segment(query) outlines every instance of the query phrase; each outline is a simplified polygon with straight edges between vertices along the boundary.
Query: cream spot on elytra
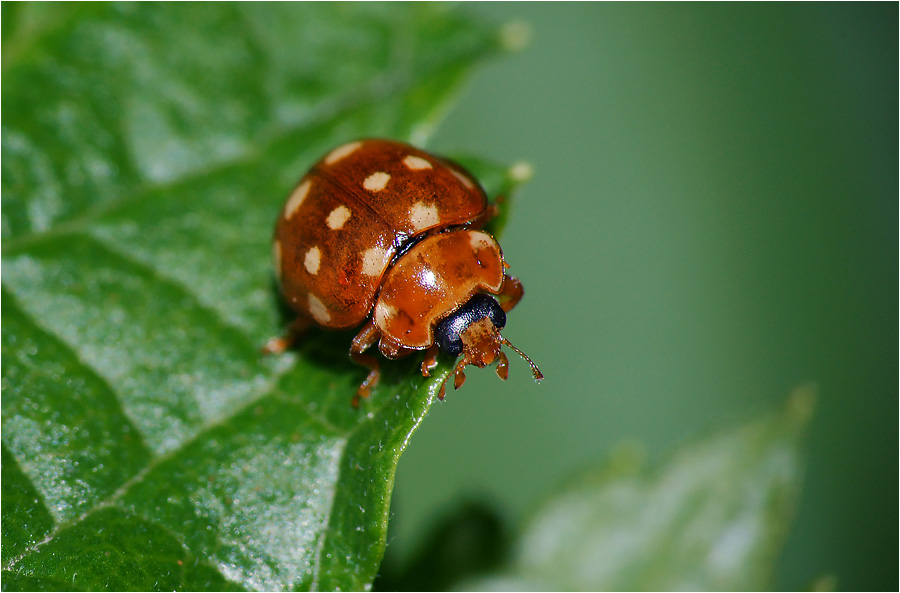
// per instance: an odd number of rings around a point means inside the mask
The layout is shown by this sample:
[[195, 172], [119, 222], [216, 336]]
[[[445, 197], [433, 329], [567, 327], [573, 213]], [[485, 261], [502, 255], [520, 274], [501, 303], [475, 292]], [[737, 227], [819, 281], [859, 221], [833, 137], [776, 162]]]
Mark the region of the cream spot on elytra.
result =
[[428, 161], [422, 158], [413, 155], [409, 155], [402, 161], [410, 170], [414, 170], [432, 169], [432, 164]]
[[337, 230], [341, 228], [351, 216], [350, 210], [346, 206], [342, 205], [334, 209], [329, 215], [326, 220], [328, 227], [332, 230]]
[[305, 256], [304, 265], [308, 272], [313, 275], [317, 274], [321, 259], [321, 253], [318, 247], [315, 246], [308, 250]]
[[362, 145], [362, 141], [357, 141], [355, 142], [347, 143], [331, 151], [324, 159], [325, 164], [332, 165], [359, 149]]
[[412, 226], [416, 231], [422, 230], [436, 226], [440, 222], [440, 218], [437, 206], [433, 204], [431, 205], [426, 205], [422, 202], [417, 202], [410, 207], [410, 212], [409, 219]]
[[375, 172], [366, 178], [363, 183], [364, 188], [369, 191], [376, 192], [384, 189], [390, 179], [390, 175], [384, 172]]
[[363, 253], [362, 272], [365, 275], [375, 277], [380, 276], [384, 270], [388, 262], [388, 251], [380, 247], [376, 246], [368, 249]]
[[324, 323], [330, 321], [331, 316], [326, 306], [314, 295], [310, 293], [308, 296], [308, 302], [310, 314], [311, 314], [317, 322]]
[[284, 218], [289, 221], [294, 214], [295, 214], [308, 194], [311, 187], [311, 180], [305, 180], [295, 189], [289, 198], [285, 206], [284, 213]]

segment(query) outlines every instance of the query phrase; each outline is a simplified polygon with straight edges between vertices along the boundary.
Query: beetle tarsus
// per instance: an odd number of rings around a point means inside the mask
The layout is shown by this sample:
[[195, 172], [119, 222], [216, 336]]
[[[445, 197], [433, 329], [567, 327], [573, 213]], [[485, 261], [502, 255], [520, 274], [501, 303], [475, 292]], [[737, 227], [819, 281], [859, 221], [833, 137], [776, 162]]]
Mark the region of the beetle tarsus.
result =
[[454, 383], [454, 390], [459, 389], [464, 383], [466, 379], [466, 376], [461, 367], [460, 369], [455, 372]]
[[361, 398], [367, 398], [378, 384], [380, 377], [380, 367], [379, 360], [374, 356], [365, 353], [365, 351], [376, 343], [380, 335], [374, 323], [370, 320], [355, 337], [352, 342], [349, 354], [351, 359], [356, 363], [369, 369], [369, 373], [357, 390], [351, 403], [354, 407], [358, 407]]
[[496, 373], [499, 378], [504, 381], [508, 379], [509, 367], [508, 359], [505, 354], [501, 351], [498, 357], [499, 361], [496, 369]]
[[429, 377], [431, 373], [437, 365], [437, 357], [439, 350], [438, 345], [434, 345], [427, 350], [420, 368], [422, 373], [423, 377]]
[[378, 370], [372, 370], [369, 374], [364, 382], [360, 385], [351, 402], [351, 403], [354, 408], [358, 408], [362, 398], [368, 398], [371, 394], [371, 389], [377, 385], [380, 373]]
[[261, 353], [264, 355], [278, 354], [282, 354], [290, 347], [293, 342], [288, 336], [281, 336], [279, 337], [274, 337], [269, 339], [261, 349]]
[[260, 352], [264, 355], [277, 354], [282, 354], [295, 344], [300, 337], [309, 326], [309, 322], [305, 319], [301, 317], [297, 317], [289, 326], [284, 335], [277, 337], [270, 338], [262, 348]]

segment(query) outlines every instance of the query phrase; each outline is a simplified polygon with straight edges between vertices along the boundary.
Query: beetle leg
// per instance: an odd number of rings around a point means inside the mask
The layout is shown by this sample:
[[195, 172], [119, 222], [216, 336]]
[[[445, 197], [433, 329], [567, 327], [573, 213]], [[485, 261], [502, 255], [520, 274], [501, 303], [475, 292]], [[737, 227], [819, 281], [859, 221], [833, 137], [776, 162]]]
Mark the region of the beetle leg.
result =
[[432, 345], [426, 352], [424, 359], [421, 365], [421, 371], [423, 376], [426, 377], [430, 376], [430, 372], [437, 366], [437, 356], [440, 348], [436, 345]]
[[500, 379], [504, 381], [508, 379], [509, 369], [509, 364], [508, 359], [504, 352], [501, 351], [499, 354], [499, 362], [497, 366], [495, 371], [497, 375]]
[[467, 358], [461, 357], [452, 370], [446, 375], [440, 386], [438, 394], [438, 399], [442, 401], [444, 400], [446, 388], [446, 384], [450, 377], [454, 377], [454, 389], [458, 389], [462, 385], [466, 378], [463, 370], [468, 363]]
[[289, 326], [284, 335], [277, 337], [270, 338], [262, 348], [261, 350], [264, 355], [273, 354], [281, 354], [291, 347], [309, 326], [309, 321], [302, 317], [297, 317]]
[[505, 276], [502, 286], [496, 296], [499, 303], [504, 312], [508, 312], [515, 307], [524, 295], [524, 289], [520, 281], [511, 276]]
[[369, 397], [373, 388], [378, 384], [380, 377], [380, 366], [377, 357], [363, 353], [378, 341], [380, 334], [373, 320], [369, 320], [352, 341], [350, 352], [351, 359], [356, 363], [369, 369], [369, 373], [358, 389], [352, 400], [352, 405], [358, 408], [360, 399]]
[[466, 376], [463, 370], [463, 367], [461, 367], [455, 372], [454, 381], [454, 389], [459, 389], [464, 383], [466, 379]]

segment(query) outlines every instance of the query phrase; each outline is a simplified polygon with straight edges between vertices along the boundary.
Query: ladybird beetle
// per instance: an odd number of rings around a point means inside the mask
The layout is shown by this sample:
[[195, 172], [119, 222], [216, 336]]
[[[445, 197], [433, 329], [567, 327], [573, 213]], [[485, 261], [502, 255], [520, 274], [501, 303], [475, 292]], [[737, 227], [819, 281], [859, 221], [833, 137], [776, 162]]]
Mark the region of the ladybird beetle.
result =
[[483, 367], [498, 360], [497, 375], [504, 380], [508, 377], [508, 359], [499, 347], [504, 343], [527, 360], [537, 381], [543, 376], [531, 360], [500, 334], [508, 313], [524, 295], [522, 284], [504, 271], [508, 268], [497, 241], [481, 228], [496, 213], [476, 179], [459, 165], [399, 142], [380, 139], [362, 139], [336, 147], [310, 169], [289, 196], [276, 222], [273, 245], [275, 273], [284, 299], [299, 314], [286, 337], [270, 340], [264, 350], [281, 353], [310, 324], [335, 331], [363, 325], [350, 346], [350, 358], [370, 371], [353, 398], [354, 406], [377, 385], [380, 375], [378, 358], [365, 352], [377, 343], [382, 355], [393, 360], [420, 350], [427, 350], [420, 370], [425, 377], [436, 367], [438, 350], [461, 358], [441, 385], [438, 397], [443, 400], [447, 378], [453, 374], [455, 389], [464, 383], [466, 365]]

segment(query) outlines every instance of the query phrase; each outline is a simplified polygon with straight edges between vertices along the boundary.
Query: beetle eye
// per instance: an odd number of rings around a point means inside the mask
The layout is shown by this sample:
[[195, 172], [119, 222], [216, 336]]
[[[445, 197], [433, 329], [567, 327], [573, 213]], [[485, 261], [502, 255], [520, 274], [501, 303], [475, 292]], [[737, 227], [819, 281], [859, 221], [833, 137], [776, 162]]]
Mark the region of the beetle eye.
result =
[[487, 316], [498, 330], [503, 328], [506, 323], [506, 314], [494, 298], [486, 294], [476, 294], [467, 303], [439, 322], [434, 329], [434, 339], [441, 350], [453, 356], [459, 356], [463, 350], [463, 345], [460, 335], [469, 325]]

